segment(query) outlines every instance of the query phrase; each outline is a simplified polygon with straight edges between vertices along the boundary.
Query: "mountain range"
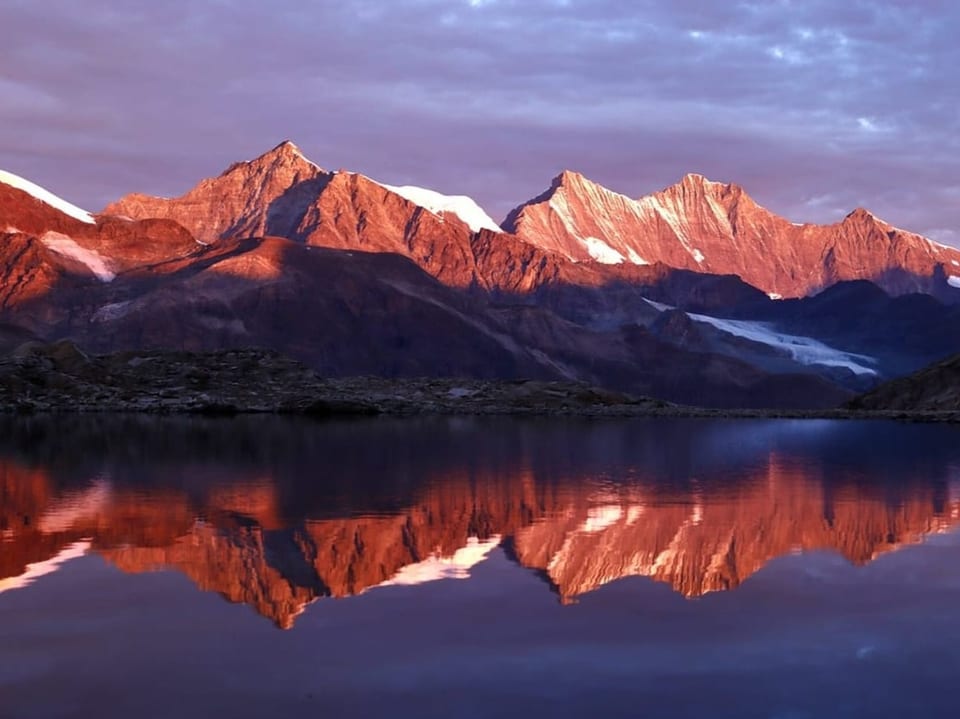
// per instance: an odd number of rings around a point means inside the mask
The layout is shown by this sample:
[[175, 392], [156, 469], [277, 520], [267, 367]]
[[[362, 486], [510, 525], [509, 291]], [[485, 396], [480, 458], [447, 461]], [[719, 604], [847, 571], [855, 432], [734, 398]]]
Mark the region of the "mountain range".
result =
[[423, 188], [385, 185], [356, 172], [323, 170], [286, 141], [252, 161], [238, 162], [174, 200], [131, 193], [93, 215], [16, 176], [0, 172], [0, 351], [30, 339], [70, 339], [92, 352], [138, 349], [204, 350], [256, 346], [282, 351], [326, 375], [451, 376], [580, 380], [623, 391], [703, 406], [822, 407], [838, 405], [857, 393], [960, 351], [960, 251], [890, 225], [859, 208], [835, 225], [794, 224], [757, 205], [741, 187], [691, 175], [659, 193], [631, 200], [570, 171], [560, 174], [542, 195], [520, 205], [498, 224], [470, 198], [446, 196]]

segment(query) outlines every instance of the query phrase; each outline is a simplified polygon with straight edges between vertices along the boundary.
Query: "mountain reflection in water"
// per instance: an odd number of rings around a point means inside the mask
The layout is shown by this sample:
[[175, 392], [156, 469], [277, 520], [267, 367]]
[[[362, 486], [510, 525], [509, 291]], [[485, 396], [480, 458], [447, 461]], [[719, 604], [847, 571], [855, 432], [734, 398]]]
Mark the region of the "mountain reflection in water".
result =
[[960, 433], [955, 428], [854, 422], [645, 420], [628, 422], [447, 420], [316, 423], [270, 418], [219, 420], [74, 418], [3, 420], [0, 436], [0, 591], [16, 589], [89, 550], [129, 573], [169, 569], [183, 573], [201, 589], [247, 605], [285, 629], [311, 602], [324, 597], [349, 597], [385, 584], [416, 584], [444, 578], [465, 578], [498, 547], [512, 560], [539, 575], [564, 603], [622, 577], [647, 576], [688, 597], [735, 588], [774, 558], [799, 551], [831, 550], [856, 564], [955, 527], [960, 519]]

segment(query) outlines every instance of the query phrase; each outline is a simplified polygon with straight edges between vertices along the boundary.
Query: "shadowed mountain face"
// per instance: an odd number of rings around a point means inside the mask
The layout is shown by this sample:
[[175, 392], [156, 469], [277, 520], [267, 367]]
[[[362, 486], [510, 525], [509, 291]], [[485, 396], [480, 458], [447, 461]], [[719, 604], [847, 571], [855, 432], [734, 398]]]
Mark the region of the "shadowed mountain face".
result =
[[[71, 339], [90, 351], [165, 349], [196, 351], [256, 347], [276, 350], [300, 360], [325, 375], [440, 376], [495, 378], [575, 379], [634, 393], [694, 404], [764, 406], [834, 407], [852, 393], [802, 364], [786, 361], [774, 373], [710, 348], [684, 348], [647, 333], [636, 321], [657, 314], [633, 285], [604, 301], [620, 319], [589, 324], [596, 289], [561, 291], [533, 303], [492, 305], [483, 295], [463, 291], [429, 275], [415, 243], [402, 247], [353, 238], [342, 242], [354, 250], [335, 249], [278, 237], [217, 239], [208, 245], [196, 241], [170, 218], [137, 222], [104, 216], [88, 224], [65, 215], [12, 187], [6, 220], [32, 229], [7, 235], [2, 244], [4, 283], [0, 283], [0, 322], [7, 323], [0, 339], [9, 349], [34, 336], [48, 340]], [[276, 190], [272, 177], [291, 182], [320, 172], [293, 151], [280, 149], [262, 172], [249, 169], [259, 161], [231, 169], [213, 184], [250, 172], [263, 194]], [[446, 219], [412, 206], [418, 218], [410, 227], [431, 223], [464, 239], [464, 253], [470, 252], [470, 230], [454, 218]], [[687, 291], [667, 282], [657, 298], [712, 301], [719, 293]], [[250, 231], [269, 231], [270, 218], [251, 212], [218, 228], [243, 227]], [[349, 176], [358, 183], [398, 204], [411, 205], [403, 197], [359, 176]], [[361, 226], [373, 232], [390, 224], [365, 214]], [[670, 273], [663, 268], [643, 268], [656, 284]], [[444, 268], [451, 267], [446, 251], [426, 250]], [[110, 228], [127, 233], [110, 242]], [[144, 245], [132, 255], [122, 248]], [[484, 266], [499, 264], [487, 256]], [[371, 252], [355, 251], [357, 243]]]
[[[572, 172], [561, 175], [548, 192], [510, 214], [503, 233], [469, 198], [447, 197], [418, 188], [389, 187], [357, 173], [326, 171], [305, 158], [293, 144], [286, 141], [256, 159], [238, 163], [174, 200], [130, 194], [95, 217], [50, 206], [22, 186], [0, 185], [0, 350], [8, 351], [25, 339], [72, 340], [91, 351], [170, 349], [192, 351], [260, 347], [290, 355], [325, 375], [452, 376], [577, 380], [624, 392], [695, 405], [725, 407], [823, 408], [837, 406], [861, 391], [960, 350], [960, 253], [885, 225], [864, 210], [831, 227], [795, 226], [759, 207], [738, 187], [689, 176], [673, 188], [637, 201], [613, 193]], [[775, 303], [768, 295], [802, 295], [850, 278], [869, 278], [869, 292], [835, 285], [819, 296]]]
[[800, 551], [833, 550], [857, 565], [955, 526], [959, 520], [957, 430], [873, 423], [666, 421], [538, 423], [455, 421], [307, 424], [290, 421], [241, 419], [228, 421], [5, 421], [0, 442], [0, 589], [20, 586], [82, 544], [128, 573], [172, 569], [188, 576], [199, 588], [247, 605], [285, 629], [316, 598], [352, 596], [382, 586], [465, 577], [492, 552], [500, 551], [543, 578], [564, 603], [622, 577], [646, 576], [690, 597], [737, 587], [772, 559]]
[[850, 402], [848, 406], [855, 409], [880, 410], [900, 410], [946, 412], [960, 412], [960, 354], [930, 366], [914, 374], [885, 383]]

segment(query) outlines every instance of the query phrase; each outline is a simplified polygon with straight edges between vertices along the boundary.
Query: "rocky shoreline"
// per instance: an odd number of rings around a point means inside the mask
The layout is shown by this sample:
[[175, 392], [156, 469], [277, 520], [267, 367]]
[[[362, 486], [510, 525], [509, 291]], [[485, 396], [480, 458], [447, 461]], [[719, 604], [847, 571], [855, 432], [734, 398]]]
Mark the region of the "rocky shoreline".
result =
[[240, 414], [284, 414], [322, 416], [502, 415], [612, 417], [662, 416], [719, 418], [890, 419], [936, 422], [960, 422], [960, 411], [854, 410], [713, 409], [683, 406], [645, 397], [634, 397], [576, 382], [517, 381], [444, 378], [389, 379], [377, 377], [321, 378], [301, 363], [274, 352], [248, 349], [203, 353], [172, 351], [139, 351], [89, 356], [68, 341], [52, 344], [26, 343], [0, 360], [0, 414], [56, 414], [101, 413], [231, 415]]

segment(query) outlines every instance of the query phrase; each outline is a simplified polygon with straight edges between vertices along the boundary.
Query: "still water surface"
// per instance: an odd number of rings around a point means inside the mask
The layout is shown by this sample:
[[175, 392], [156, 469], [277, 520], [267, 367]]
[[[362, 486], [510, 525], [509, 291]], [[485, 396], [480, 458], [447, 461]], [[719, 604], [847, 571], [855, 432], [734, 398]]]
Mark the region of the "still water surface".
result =
[[277, 420], [87, 420], [0, 421], [0, 717], [367, 717], [846, 717], [959, 716], [960, 657], [960, 428], [872, 422], [663, 420], [597, 421], [418, 420], [323, 423]]

